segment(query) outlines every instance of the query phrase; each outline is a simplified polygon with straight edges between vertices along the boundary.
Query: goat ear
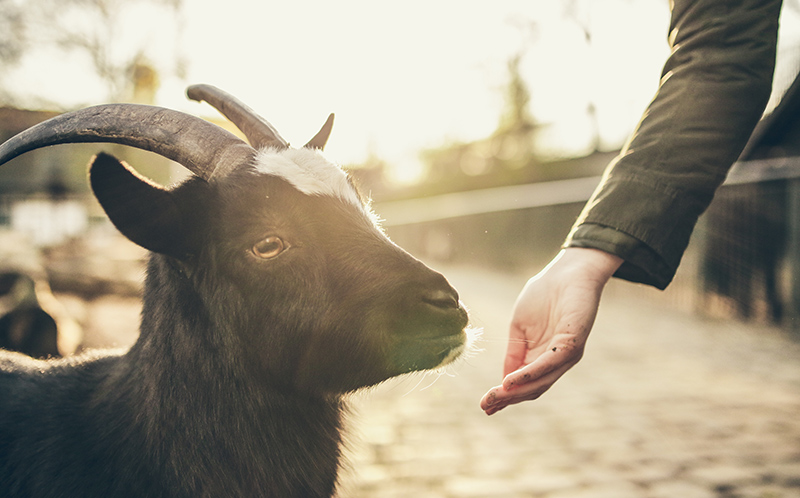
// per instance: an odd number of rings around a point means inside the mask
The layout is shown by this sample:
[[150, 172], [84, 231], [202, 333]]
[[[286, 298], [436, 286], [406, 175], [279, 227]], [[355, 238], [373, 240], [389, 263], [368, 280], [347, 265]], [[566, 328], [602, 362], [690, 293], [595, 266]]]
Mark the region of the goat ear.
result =
[[192, 252], [183, 233], [187, 225], [171, 192], [143, 177], [126, 164], [108, 154], [100, 153], [92, 159], [89, 168], [90, 183], [95, 196], [112, 222], [120, 232], [133, 242], [151, 251], [183, 259]]

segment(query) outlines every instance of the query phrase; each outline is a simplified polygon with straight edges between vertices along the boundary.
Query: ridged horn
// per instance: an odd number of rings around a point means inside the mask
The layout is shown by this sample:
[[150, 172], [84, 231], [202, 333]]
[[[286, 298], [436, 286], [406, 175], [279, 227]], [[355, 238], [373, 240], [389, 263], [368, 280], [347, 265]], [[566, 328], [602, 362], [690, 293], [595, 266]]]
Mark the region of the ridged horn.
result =
[[189, 85], [186, 93], [189, 98], [199, 102], [204, 101], [216, 109], [234, 124], [245, 135], [252, 146], [257, 149], [268, 147], [276, 147], [282, 149], [289, 148], [288, 142], [282, 138], [276, 129], [266, 120], [237, 98], [218, 88], [207, 84]]
[[213, 176], [251, 159], [255, 152], [249, 145], [228, 131], [194, 116], [177, 111], [154, 106], [131, 104], [105, 104], [91, 107], [57, 116], [36, 125], [22, 132], [0, 145], [0, 165], [28, 151], [56, 144], [92, 142], [108, 142], [126, 145], [156, 153], [179, 163], [196, 175], [208, 181]]
[[335, 114], [331, 113], [322, 127], [310, 141], [304, 145], [304, 148], [323, 150], [326, 144], [330, 135], [332, 128]]

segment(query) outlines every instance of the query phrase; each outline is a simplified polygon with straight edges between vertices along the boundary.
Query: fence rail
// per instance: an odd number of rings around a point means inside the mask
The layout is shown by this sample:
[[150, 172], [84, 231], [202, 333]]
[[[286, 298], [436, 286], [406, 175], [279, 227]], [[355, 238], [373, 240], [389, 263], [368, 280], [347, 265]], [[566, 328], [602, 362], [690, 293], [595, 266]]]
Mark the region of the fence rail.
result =
[[581, 178], [494, 188], [446, 194], [424, 198], [380, 203], [376, 204], [375, 209], [384, 220], [384, 226], [397, 226], [429, 222], [465, 216], [567, 204], [586, 201], [600, 181], [600, 177], [586, 177]]
[[[459, 217], [549, 206], [553, 206], [587, 201], [601, 180], [600, 176], [580, 178], [502, 187], [452, 193], [422, 198], [376, 203], [375, 209], [384, 220], [384, 226], [395, 226], [429, 222]], [[800, 178], [800, 158], [779, 158], [773, 159], [746, 161], [734, 164], [724, 183], [725, 186]]]

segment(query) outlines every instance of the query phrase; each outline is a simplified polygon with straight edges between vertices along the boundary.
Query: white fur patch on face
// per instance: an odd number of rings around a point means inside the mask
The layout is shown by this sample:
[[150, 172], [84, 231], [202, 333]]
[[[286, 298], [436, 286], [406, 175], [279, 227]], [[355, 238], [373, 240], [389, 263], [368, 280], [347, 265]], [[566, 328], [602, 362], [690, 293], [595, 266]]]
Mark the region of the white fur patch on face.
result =
[[260, 172], [282, 178], [302, 192], [309, 195], [323, 195], [335, 197], [350, 203], [360, 208], [365, 209], [355, 190], [348, 180], [346, 175], [340, 167], [328, 161], [316, 150], [302, 148], [297, 150], [291, 148], [280, 150], [268, 148], [259, 151], [255, 159], [255, 167]]

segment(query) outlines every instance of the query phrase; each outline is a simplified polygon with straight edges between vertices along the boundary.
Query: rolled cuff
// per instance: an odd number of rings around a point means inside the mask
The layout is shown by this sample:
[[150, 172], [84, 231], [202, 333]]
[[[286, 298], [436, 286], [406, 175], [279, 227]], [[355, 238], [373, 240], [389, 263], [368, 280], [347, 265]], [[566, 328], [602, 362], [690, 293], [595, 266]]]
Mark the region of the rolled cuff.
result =
[[563, 247], [591, 248], [600, 250], [618, 256], [625, 261], [615, 273], [614, 277], [633, 282], [647, 284], [662, 290], [666, 288], [671, 281], [674, 273], [656, 253], [643, 243], [630, 235], [610, 227], [592, 224], [584, 224], [577, 227], [566, 241]]
[[603, 182], [587, 205], [564, 243], [564, 247], [578, 247], [599, 249], [621, 257], [625, 261], [616, 273], [615, 277], [664, 289], [672, 280], [688, 243], [697, 220], [707, 205], [706, 201], [692, 200], [693, 196], [683, 195], [667, 186], [633, 177], [622, 179], [610, 178]]

